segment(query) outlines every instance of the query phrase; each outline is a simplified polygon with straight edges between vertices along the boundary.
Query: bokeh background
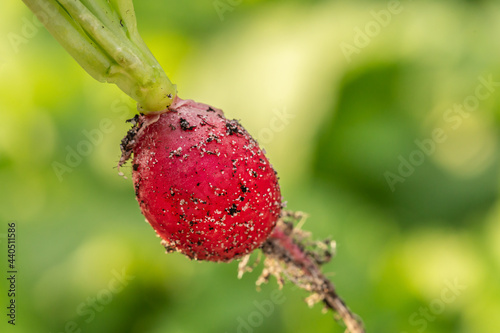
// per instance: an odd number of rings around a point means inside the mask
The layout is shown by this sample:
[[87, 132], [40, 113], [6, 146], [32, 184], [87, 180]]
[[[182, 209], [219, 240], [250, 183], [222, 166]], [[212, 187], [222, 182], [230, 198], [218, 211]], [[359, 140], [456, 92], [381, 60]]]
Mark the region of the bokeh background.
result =
[[[266, 150], [281, 179], [282, 192], [290, 209], [309, 213], [305, 227], [319, 240], [330, 236], [337, 241], [337, 256], [324, 267], [348, 305], [362, 317], [368, 332], [389, 333], [500, 332], [500, 84], [500, 4], [496, 1], [377, 1], [223, 0], [135, 1], [140, 32], [178, 89], [179, 95], [222, 108], [229, 117], [240, 119]], [[33, 16], [20, 1], [3, 2], [0, 14], [0, 211], [2, 332], [119, 332], [162, 333], [343, 332], [344, 328], [318, 305], [310, 309], [303, 301], [307, 294], [288, 285], [280, 292], [274, 280], [257, 292], [255, 285], [260, 269], [237, 280], [237, 262], [226, 264], [192, 262], [177, 254], [165, 255], [156, 235], [140, 214], [130, 179], [118, 176], [119, 143], [129, 126], [123, 121], [134, 114], [135, 104], [114, 86], [97, 83], [77, 65], [44, 29], [33, 24]], [[17, 326], [6, 325], [6, 238], [8, 220], [17, 222]], [[71, 151], [84, 152], [70, 158]], [[67, 166], [56, 173], [54, 166]]]

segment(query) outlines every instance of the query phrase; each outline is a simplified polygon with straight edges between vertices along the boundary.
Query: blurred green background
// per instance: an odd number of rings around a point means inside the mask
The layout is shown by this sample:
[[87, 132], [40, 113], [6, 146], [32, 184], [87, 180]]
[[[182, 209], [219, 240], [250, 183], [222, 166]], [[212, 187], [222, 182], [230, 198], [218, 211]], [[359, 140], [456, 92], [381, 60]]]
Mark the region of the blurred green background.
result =
[[[500, 84], [500, 4], [496, 1], [383, 1], [227, 0], [151, 1], [135, 1], [140, 32], [173, 82], [178, 84], [179, 95], [222, 108], [228, 117], [240, 119], [266, 150], [281, 179], [282, 192], [290, 209], [309, 213], [305, 228], [321, 239], [330, 236], [337, 241], [337, 256], [324, 268], [351, 309], [362, 317], [369, 333], [500, 332]], [[114, 332], [167, 333], [343, 332], [343, 328], [317, 305], [310, 310], [303, 301], [307, 294], [288, 285], [279, 293], [274, 279], [259, 292], [254, 289], [260, 269], [237, 280], [237, 262], [222, 264], [193, 262], [177, 254], [165, 255], [156, 234], [141, 216], [130, 180], [116, 175], [120, 141], [129, 127], [124, 120], [133, 115], [135, 104], [115, 87], [94, 82], [65, 52], [45, 30], [33, 24], [33, 16], [20, 1], [4, 3], [0, 16], [0, 211], [2, 332]], [[6, 235], [8, 220], [17, 222], [17, 326], [7, 325]], [[82, 151], [72, 160], [66, 161], [71, 151]], [[55, 173], [54, 161], [67, 168]], [[273, 303], [277, 294], [281, 304]]]

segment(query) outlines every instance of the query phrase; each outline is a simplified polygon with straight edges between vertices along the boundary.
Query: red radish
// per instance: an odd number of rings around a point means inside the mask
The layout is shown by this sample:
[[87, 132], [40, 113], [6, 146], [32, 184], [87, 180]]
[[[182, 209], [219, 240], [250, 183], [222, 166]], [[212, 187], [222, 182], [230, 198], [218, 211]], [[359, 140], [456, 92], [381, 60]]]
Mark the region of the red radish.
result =
[[[267, 257], [266, 268], [258, 282], [267, 281], [270, 274], [278, 276], [282, 273], [300, 287], [314, 293], [310, 300], [322, 300], [327, 307], [337, 310], [351, 333], [364, 333], [363, 327], [337, 294], [329, 280], [321, 274], [318, 266], [322, 261], [320, 254], [305, 249], [304, 234], [284, 219], [300, 215], [283, 213], [283, 219], [279, 219], [282, 207], [280, 191], [275, 171], [256, 142], [236, 120], [227, 120], [222, 111], [190, 100], [181, 100], [176, 96], [177, 91], [143, 41], [138, 31], [132, 0], [23, 0], [45, 26], [88, 73], [98, 80], [113, 83], [138, 102], [138, 110], [142, 113], [133, 118], [133, 127], [122, 141], [122, 156], [119, 167], [133, 154], [133, 178], [138, 202], [145, 217], [163, 240], [163, 244], [169, 252], [178, 251], [193, 259], [216, 261], [229, 261], [247, 254], [260, 246]], [[246, 260], [240, 263], [240, 273], [245, 271]]]
[[171, 251], [178, 251], [194, 259], [216, 261], [229, 261], [247, 254], [259, 246], [267, 239], [275, 225], [281, 211], [281, 197], [276, 173], [255, 140], [248, 133], [236, 120], [226, 120], [222, 111], [194, 101], [176, 98], [168, 112], [157, 115], [142, 115], [136, 119], [136, 123], [123, 142], [124, 158], [120, 163], [133, 151], [133, 178], [138, 202], [145, 217], [164, 241], [165, 247]]

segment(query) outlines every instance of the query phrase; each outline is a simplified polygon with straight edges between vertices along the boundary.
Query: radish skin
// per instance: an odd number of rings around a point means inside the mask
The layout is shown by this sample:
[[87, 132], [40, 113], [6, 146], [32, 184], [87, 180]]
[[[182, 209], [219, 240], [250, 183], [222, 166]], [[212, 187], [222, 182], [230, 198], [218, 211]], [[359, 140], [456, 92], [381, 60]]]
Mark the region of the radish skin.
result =
[[193, 259], [216, 261], [229, 261], [247, 254], [259, 246], [267, 239], [274, 227], [281, 211], [281, 196], [276, 173], [257, 143], [237, 121], [226, 119], [222, 111], [204, 104], [176, 98], [168, 113], [157, 115], [140, 116], [136, 125], [139, 127], [133, 148], [133, 178], [138, 202], [145, 217], [163, 240], [168, 251], [178, 251]]

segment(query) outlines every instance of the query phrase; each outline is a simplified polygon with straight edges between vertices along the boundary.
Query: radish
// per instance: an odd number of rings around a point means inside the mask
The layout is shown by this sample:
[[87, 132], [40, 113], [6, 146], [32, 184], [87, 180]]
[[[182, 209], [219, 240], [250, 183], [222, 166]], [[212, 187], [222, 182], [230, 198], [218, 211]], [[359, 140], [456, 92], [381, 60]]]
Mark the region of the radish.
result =
[[88, 73], [101, 82], [114, 83], [137, 102], [139, 114], [130, 120], [133, 125], [121, 143], [122, 156], [118, 168], [133, 156], [132, 171], [136, 196], [143, 214], [159, 236], [168, 252], [177, 251], [193, 259], [226, 262], [245, 256], [240, 265], [240, 275], [247, 270], [248, 254], [259, 246], [266, 257], [264, 271], [257, 284], [267, 281], [270, 274], [276, 275], [279, 282], [283, 282], [283, 275], [302, 288], [313, 293], [308, 302], [322, 301], [326, 306], [338, 312], [351, 333], [364, 333], [363, 326], [336, 293], [332, 283], [321, 273], [319, 266], [331, 258], [331, 252], [324, 242], [309, 242], [303, 232], [291, 223], [303, 219], [299, 213], [282, 211], [281, 196], [276, 173], [257, 143], [237, 120], [227, 120], [222, 111], [208, 105], [180, 99], [175, 86], [170, 81], [139, 35], [132, 0], [23, 0], [50, 32]]
[[133, 177], [137, 199], [146, 218], [163, 240], [168, 251], [178, 251], [193, 259], [217, 261], [229, 261], [247, 254], [259, 246], [267, 239], [274, 227], [281, 211], [281, 197], [276, 173], [257, 143], [236, 120], [227, 120], [221, 111], [204, 104], [176, 99], [168, 111], [159, 115], [142, 115], [136, 118], [134, 126], [122, 143], [123, 156], [121, 165], [133, 150]]

